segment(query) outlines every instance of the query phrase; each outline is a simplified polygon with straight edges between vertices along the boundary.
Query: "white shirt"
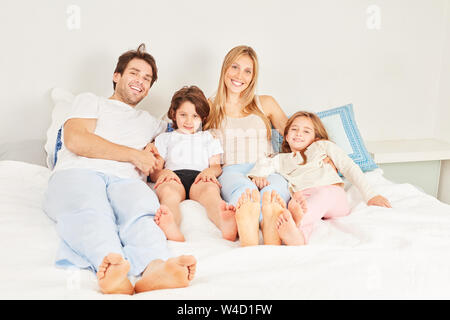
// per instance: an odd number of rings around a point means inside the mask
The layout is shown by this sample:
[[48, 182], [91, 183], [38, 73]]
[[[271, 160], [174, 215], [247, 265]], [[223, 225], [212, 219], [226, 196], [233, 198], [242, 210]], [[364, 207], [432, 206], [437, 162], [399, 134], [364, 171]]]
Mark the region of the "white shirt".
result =
[[[99, 136], [113, 143], [141, 150], [159, 134], [166, 129], [167, 123], [161, 120], [157, 120], [146, 111], [136, 109], [123, 102], [100, 97], [90, 93], [84, 93], [77, 96], [72, 105], [72, 109], [69, 115], [64, 122], [72, 118], [82, 118], [97, 119], [96, 127], [94, 133]], [[132, 163], [109, 160], [89, 158], [80, 156], [73, 153], [69, 150], [63, 144], [61, 150], [58, 151], [58, 159], [53, 172], [66, 169], [75, 168], [85, 168], [108, 174], [114, 175], [123, 178], [136, 178], [143, 179], [139, 172]]]
[[334, 168], [329, 164], [323, 161], [327, 156], [330, 157], [337, 169], [354, 185], [358, 188], [366, 201], [377, 195], [370, 186], [363, 172], [345, 152], [333, 142], [322, 140], [313, 143], [304, 151], [307, 159], [306, 164], [303, 164], [304, 160], [299, 152], [285, 153], [280, 153], [271, 158], [267, 158], [257, 162], [253, 169], [248, 173], [247, 177], [266, 177], [275, 172], [281, 174], [288, 182], [290, 191], [295, 192], [314, 187], [342, 183], [343, 181]]
[[209, 131], [200, 131], [193, 134], [185, 134], [175, 131], [163, 133], [156, 137], [155, 141], [155, 145], [160, 155], [165, 161], [165, 168], [173, 171], [187, 169], [201, 171], [209, 167], [209, 159], [215, 155], [222, 154], [223, 150], [219, 140], [214, 138]]

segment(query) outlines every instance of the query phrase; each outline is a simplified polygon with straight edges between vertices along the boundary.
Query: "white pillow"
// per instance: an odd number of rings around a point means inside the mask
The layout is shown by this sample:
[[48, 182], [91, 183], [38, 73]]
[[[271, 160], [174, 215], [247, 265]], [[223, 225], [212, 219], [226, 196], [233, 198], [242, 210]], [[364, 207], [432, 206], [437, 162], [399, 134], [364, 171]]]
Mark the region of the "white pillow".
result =
[[64, 89], [60, 88], [53, 88], [51, 92], [51, 97], [55, 105], [52, 112], [52, 119], [51, 124], [47, 132], [47, 140], [44, 147], [47, 154], [46, 160], [48, 168], [53, 169], [54, 165], [55, 155], [55, 150], [57, 139], [59, 129], [61, 128], [64, 121], [69, 114], [71, 109], [72, 103], [75, 97], [72, 93]]

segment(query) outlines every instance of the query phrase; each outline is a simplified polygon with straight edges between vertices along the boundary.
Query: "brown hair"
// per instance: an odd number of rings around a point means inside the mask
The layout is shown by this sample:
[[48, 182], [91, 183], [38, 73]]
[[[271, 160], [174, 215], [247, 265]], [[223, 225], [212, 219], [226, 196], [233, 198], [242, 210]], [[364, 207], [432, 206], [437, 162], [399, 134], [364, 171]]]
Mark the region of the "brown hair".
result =
[[[152, 55], [151, 55], [145, 51], [145, 43], [141, 43], [136, 50], [130, 50], [124, 53], [119, 57], [114, 73], [118, 73], [122, 75], [130, 61], [135, 58], [143, 60], [149, 64], [152, 69], [152, 77], [150, 85], [150, 88], [157, 79], [157, 68], [155, 60]], [[113, 80], [113, 87], [115, 91], [116, 84]]]
[[203, 127], [209, 115], [210, 107], [208, 102], [203, 92], [199, 87], [194, 85], [190, 86], [184, 86], [174, 94], [172, 98], [170, 107], [167, 114], [170, 120], [172, 120], [174, 129], [177, 129], [178, 127], [176, 123], [176, 111], [184, 102], [188, 101], [194, 104], [197, 113], [200, 117], [202, 121], [202, 125]]
[[267, 139], [270, 140], [271, 136], [271, 122], [263, 112], [259, 108], [255, 100], [255, 93], [259, 71], [259, 65], [257, 56], [255, 51], [251, 46], [241, 45], [231, 49], [225, 57], [222, 65], [218, 88], [215, 96], [211, 102], [211, 111], [210, 116], [205, 127], [207, 129], [219, 129], [221, 125], [222, 121], [225, 117], [225, 113], [224, 108], [227, 96], [227, 89], [225, 83], [225, 75], [230, 66], [241, 56], [245, 55], [251, 58], [253, 62], [253, 77], [247, 89], [240, 94], [244, 105], [243, 113], [247, 115], [254, 114], [260, 117], [263, 121], [266, 127], [267, 133]]
[[[288, 153], [292, 152], [292, 151], [286, 139], [289, 130], [293, 123], [296, 118], [300, 117], [304, 117], [309, 118], [312, 122], [314, 127], [314, 131], [315, 137], [314, 141], [323, 140], [329, 140], [328, 134], [325, 127], [320, 119], [315, 113], [304, 111], [297, 112], [289, 118], [286, 124], [283, 137], [283, 141], [281, 147], [281, 151], [284, 153]], [[306, 162], [306, 156], [302, 150], [301, 154], [304, 160], [304, 165]]]

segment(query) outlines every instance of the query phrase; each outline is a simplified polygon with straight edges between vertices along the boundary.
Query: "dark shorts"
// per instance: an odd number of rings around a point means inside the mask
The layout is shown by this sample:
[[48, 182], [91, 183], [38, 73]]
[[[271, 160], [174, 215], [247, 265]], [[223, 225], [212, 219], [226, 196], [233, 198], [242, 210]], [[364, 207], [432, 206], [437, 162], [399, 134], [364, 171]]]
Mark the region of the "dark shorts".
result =
[[186, 199], [189, 199], [189, 193], [190, 189], [196, 178], [200, 172], [201, 171], [191, 170], [175, 170], [174, 172], [180, 179], [185, 189], [186, 195]]

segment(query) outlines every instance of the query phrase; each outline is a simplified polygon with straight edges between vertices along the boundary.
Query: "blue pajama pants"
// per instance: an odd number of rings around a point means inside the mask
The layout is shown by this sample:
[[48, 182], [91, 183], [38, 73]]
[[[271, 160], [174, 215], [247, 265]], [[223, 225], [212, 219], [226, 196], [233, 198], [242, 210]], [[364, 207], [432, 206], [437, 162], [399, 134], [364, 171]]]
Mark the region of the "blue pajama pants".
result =
[[[222, 173], [218, 179], [222, 186], [221, 193], [222, 198], [229, 204], [235, 205], [243, 192], [247, 189], [258, 190], [257, 186], [245, 175], [254, 167], [255, 163], [246, 163], [244, 164], [237, 164], [223, 167]], [[281, 196], [287, 204], [290, 199], [290, 194], [288, 190], [288, 183], [280, 174], [272, 174], [267, 177], [267, 180], [271, 183], [260, 191], [262, 203], [262, 195], [266, 192], [271, 193], [273, 189]], [[260, 222], [262, 219], [262, 212], [260, 215]]]
[[44, 209], [48, 216], [56, 222], [56, 230], [62, 240], [55, 264], [62, 267], [75, 266], [82, 268], [88, 268], [96, 273], [104, 257], [110, 253], [119, 253], [131, 263], [129, 275], [136, 276], [140, 275], [151, 261], [157, 259], [165, 260], [172, 256], [168, 249], [166, 237], [162, 230], [157, 226], [153, 219], [159, 204], [157, 196], [144, 182], [138, 179], [124, 179], [87, 169], [69, 169], [55, 172], [50, 178], [44, 205]]

